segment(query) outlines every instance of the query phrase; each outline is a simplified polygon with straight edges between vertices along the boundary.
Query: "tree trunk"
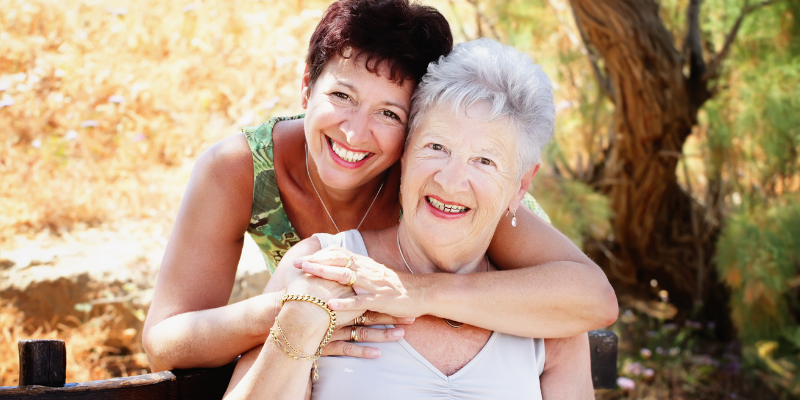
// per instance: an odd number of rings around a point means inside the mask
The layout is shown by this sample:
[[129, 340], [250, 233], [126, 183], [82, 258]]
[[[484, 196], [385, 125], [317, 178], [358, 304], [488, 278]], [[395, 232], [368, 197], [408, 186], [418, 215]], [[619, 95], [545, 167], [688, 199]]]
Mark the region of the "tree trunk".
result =
[[[719, 227], [706, 221], [704, 209], [678, 184], [676, 168], [681, 157], [683, 144], [696, 123], [697, 111], [710, 94], [706, 81], [698, 78], [699, 72], [684, 76], [685, 59], [676, 48], [674, 39], [661, 20], [657, 4], [651, 0], [570, 0], [576, 21], [589, 51], [600, 83], [615, 105], [613, 134], [601, 164], [596, 165], [591, 184], [609, 197], [614, 214], [613, 222], [614, 240], [608, 243], [595, 243], [596, 253], [592, 255], [614, 273], [608, 275], [619, 284], [632, 283], [642, 287], [652, 279], [669, 292], [670, 301], [687, 315], [698, 304], [709, 319], [717, 321], [718, 333], [728, 329], [727, 292], [719, 282], [711, 263]], [[693, 53], [689, 63], [698, 61]], [[602, 60], [602, 67], [594, 62], [598, 58]]]

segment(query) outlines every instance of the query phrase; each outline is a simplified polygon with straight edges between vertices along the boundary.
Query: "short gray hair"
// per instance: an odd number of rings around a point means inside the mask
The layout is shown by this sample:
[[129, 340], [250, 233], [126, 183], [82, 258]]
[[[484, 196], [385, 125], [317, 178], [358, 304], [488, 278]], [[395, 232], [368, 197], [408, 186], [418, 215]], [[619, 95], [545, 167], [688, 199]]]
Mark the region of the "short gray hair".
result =
[[457, 45], [451, 53], [430, 64], [427, 71], [413, 96], [407, 143], [418, 128], [425, 113], [446, 104], [454, 112], [465, 110], [476, 102], [487, 101], [493, 106], [489, 120], [506, 116], [517, 131], [518, 145], [519, 177], [531, 167], [540, 162], [542, 149], [553, 136], [555, 120], [555, 110], [552, 87], [549, 79], [539, 65], [533, 63], [531, 59], [511, 47], [486, 38]]

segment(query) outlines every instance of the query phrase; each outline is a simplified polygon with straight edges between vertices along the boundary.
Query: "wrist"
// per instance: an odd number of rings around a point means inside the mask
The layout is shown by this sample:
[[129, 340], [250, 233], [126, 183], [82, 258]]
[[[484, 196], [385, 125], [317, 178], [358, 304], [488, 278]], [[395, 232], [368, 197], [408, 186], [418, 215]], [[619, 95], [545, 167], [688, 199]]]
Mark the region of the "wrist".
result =
[[436, 290], [433, 290], [434, 285], [432, 283], [435, 279], [436, 274], [409, 274], [407, 277], [407, 288], [409, 296], [412, 300], [412, 304], [413, 316], [427, 315], [431, 313], [430, 305], [435, 301]]
[[283, 332], [292, 345], [308, 354], [314, 354], [321, 343], [327, 332], [330, 325], [330, 315], [322, 308], [315, 304], [303, 301], [287, 301], [281, 309], [277, 317]]

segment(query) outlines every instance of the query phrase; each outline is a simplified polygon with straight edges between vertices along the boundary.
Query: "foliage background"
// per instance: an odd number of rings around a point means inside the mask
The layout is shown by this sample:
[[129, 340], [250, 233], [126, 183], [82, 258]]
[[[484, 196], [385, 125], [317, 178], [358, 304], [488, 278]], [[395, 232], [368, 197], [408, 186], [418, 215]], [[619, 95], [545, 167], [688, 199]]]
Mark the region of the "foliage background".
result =
[[[194, 159], [210, 144], [270, 117], [300, 112], [298, 87], [307, 41], [328, 2], [315, 0], [277, 1], [198, 1], [0, 0], [0, 250], [12, 248], [17, 237], [32, 237], [43, 231], [61, 234], [129, 219], [145, 220], [169, 232]], [[713, 183], [721, 185], [725, 202], [706, 216], [723, 226], [715, 265], [731, 293], [730, 312], [737, 327], [738, 342], [719, 344], [710, 339], [709, 328], [687, 320], [676, 325], [656, 309], [668, 307], [669, 297], [654, 281], [641, 286], [655, 301], [620, 293], [622, 316], [613, 329], [622, 337], [620, 375], [631, 378], [637, 386], [601, 394], [610, 398], [757, 398], [760, 387], [777, 397], [800, 396], [800, 238], [800, 163], [800, 22], [800, 2], [776, 1], [747, 16], [725, 64], [719, 92], [700, 110], [700, 120], [686, 144], [678, 175], [683, 188], [704, 205]], [[567, 0], [439, 0], [427, 2], [446, 14], [458, 42], [488, 35], [527, 53], [553, 78], [558, 112], [556, 136], [532, 189], [559, 229], [579, 245], [611, 237], [609, 200], [582, 182], [604, 144], [613, 139], [612, 105], [598, 86]], [[113, 364], [147, 369], [138, 343], [128, 343], [132, 356], [114, 361], [114, 349], [102, 347], [104, 326], [99, 320], [63, 321], [44, 327], [29, 322], [8, 303], [0, 310], [0, 384], [15, 384], [15, 341], [24, 337], [68, 337], [94, 356], [70, 360], [72, 380], [97, 379], [129, 373]], [[704, 40], [710, 48], [719, 47], [744, 4], [744, 0], [707, 0], [701, 14]], [[662, 20], [679, 40], [684, 35], [686, 0], [660, 0]]]

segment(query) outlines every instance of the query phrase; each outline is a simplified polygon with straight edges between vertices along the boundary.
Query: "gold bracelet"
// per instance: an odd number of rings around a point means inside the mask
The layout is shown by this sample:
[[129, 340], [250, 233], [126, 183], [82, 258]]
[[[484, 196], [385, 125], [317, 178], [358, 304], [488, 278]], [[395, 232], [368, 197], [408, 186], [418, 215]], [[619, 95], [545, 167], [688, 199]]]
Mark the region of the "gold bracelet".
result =
[[[318, 352], [313, 355], [306, 354], [298, 350], [291, 345], [283, 332], [280, 326], [277, 316], [275, 319], [275, 326], [270, 329], [271, 336], [281, 350], [290, 357], [296, 360], [310, 360], [313, 364], [313, 379], [318, 381], [318, 368], [317, 361], [321, 354]], [[276, 329], [283, 340], [282, 342], [276, 333]]]
[[305, 301], [310, 302], [319, 306], [329, 313], [330, 320], [330, 324], [326, 335], [319, 346], [315, 355], [317, 356], [321, 355], [322, 349], [324, 347], [328, 344], [332, 336], [336, 326], [336, 313], [327, 306], [327, 304], [320, 299], [316, 297], [308, 295], [292, 295], [284, 295], [281, 300], [281, 306], [283, 306], [286, 301]]

